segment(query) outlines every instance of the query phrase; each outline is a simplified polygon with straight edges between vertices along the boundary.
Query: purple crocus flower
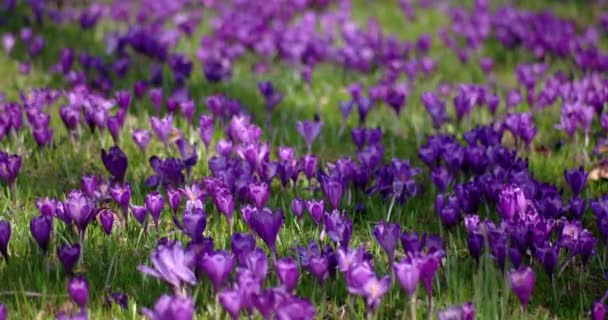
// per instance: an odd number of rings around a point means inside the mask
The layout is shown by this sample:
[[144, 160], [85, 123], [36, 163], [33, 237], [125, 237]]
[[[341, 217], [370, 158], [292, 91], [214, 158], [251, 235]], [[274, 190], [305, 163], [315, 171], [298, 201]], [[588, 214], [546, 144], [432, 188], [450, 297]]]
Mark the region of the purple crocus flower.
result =
[[451, 306], [443, 310], [439, 310], [437, 313], [438, 320], [473, 320], [475, 312], [472, 303], [466, 303], [460, 306]]
[[606, 310], [605, 303], [602, 301], [597, 301], [593, 303], [591, 311], [591, 320], [604, 320], [606, 315]]
[[585, 186], [587, 179], [587, 175], [583, 167], [582, 167], [572, 169], [568, 171], [569, 170], [564, 169], [564, 177], [573, 194], [578, 196]]
[[402, 288], [410, 298], [414, 297], [416, 292], [420, 276], [420, 271], [417, 259], [403, 259], [401, 262], [393, 264], [393, 271]]
[[236, 289], [226, 289], [219, 294], [219, 301], [225, 311], [229, 314], [232, 319], [238, 319], [241, 311], [242, 305], [242, 300], [241, 293]]
[[4, 304], [0, 303], [0, 320], [6, 320], [8, 316], [8, 312], [6, 306]]
[[0, 220], [0, 252], [4, 257], [7, 262], [8, 260], [8, 246], [11, 236], [11, 227], [9, 222], [4, 220]]
[[534, 287], [535, 277], [534, 271], [529, 267], [522, 267], [516, 270], [514, 269], [509, 272], [508, 277], [509, 283], [511, 288], [513, 292], [518, 298], [520, 302], [523, 309], [525, 310], [527, 306]]
[[[292, 212], [297, 219], [299, 219], [302, 217], [304, 209], [305, 201], [297, 198], [293, 198], [290, 205]], [[607, 210], [607, 214], [608, 216], [608, 212]]]
[[175, 187], [181, 186], [184, 182], [186, 180], [182, 171], [185, 167], [182, 161], [174, 158], [168, 158], [163, 160], [153, 155], [149, 160], [150, 165], [154, 171], [155, 174], [147, 178], [145, 182], [145, 186], [152, 188], [165, 185]]
[[128, 211], [131, 195], [131, 191], [130, 186], [127, 182], [126, 184], [122, 185], [117, 184], [110, 188], [110, 194], [112, 198], [120, 207], [125, 218], [126, 219], [128, 215]]
[[219, 188], [213, 192], [212, 195], [213, 200], [216, 207], [225, 217], [230, 225], [232, 225], [233, 218], [232, 220], [235, 204], [234, 199], [232, 194], [229, 189], [223, 188]]
[[181, 138], [176, 141], [176, 144], [180, 153], [181, 159], [186, 171], [188, 177], [190, 176], [190, 172], [192, 167], [197, 163], [198, 159], [198, 155], [196, 150], [197, 144], [196, 142], [191, 144]]
[[275, 106], [279, 104], [283, 99], [283, 94], [275, 89], [273, 85], [270, 81], [262, 81], [258, 83], [258, 89], [264, 98], [266, 103], [266, 110], [269, 111], [273, 110]]
[[275, 266], [276, 273], [279, 280], [283, 288], [288, 292], [292, 292], [297, 284], [299, 274], [298, 270], [297, 265], [292, 259], [288, 258], [281, 258], [276, 261]]
[[188, 259], [180, 243], [176, 241], [160, 244], [151, 252], [150, 257], [153, 268], [143, 265], [138, 265], [137, 270], [143, 273], [156, 278], [168, 284], [177, 292], [181, 292], [181, 289], [184, 284], [193, 285], [196, 283], [196, 278], [194, 273], [188, 265]]
[[162, 295], [156, 302], [152, 310], [145, 308], [142, 310], [142, 314], [149, 320], [192, 320], [194, 316], [194, 304], [191, 298], [187, 297]]
[[211, 282], [212, 285], [215, 292], [218, 292], [222, 285], [227, 279], [231, 272], [234, 264], [234, 258], [232, 254], [225, 251], [219, 251], [212, 253], [203, 255], [197, 263], [197, 268], [202, 271], [202, 273], [206, 275]]
[[316, 226], [317, 225], [321, 222], [323, 218], [324, 208], [324, 204], [323, 200], [308, 200], [310, 201], [306, 201], [306, 207], [309, 214], [313, 220]]
[[398, 241], [400, 237], [400, 227], [398, 224], [394, 224], [388, 223], [384, 221], [380, 221], [374, 228], [372, 232], [374, 237], [378, 243], [383, 249], [387, 255], [389, 260], [389, 264], [392, 265], [394, 254]]
[[127, 169], [128, 161], [127, 157], [124, 153], [117, 145], [111, 147], [107, 153], [105, 149], [101, 149], [101, 156], [104, 166], [112, 176], [113, 182], [122, 183], [124, 180], [125, 173]]
[[36, 241], [39, 246], [46, 255], [51, 234], [52, 228], [52, 216], [44, 216], [40, 215], [42, 216], [37, 216], [31, 219], [30, 224], [30, 229], [32, 236]]
[[307, 154], [311, 153], [313, 141], [315, 140], [320, 133], [323, 124], [316, 116], [314, 121], [307, 120], [303, 121], [298, 121], [296, 124], [296, 129], [300, 136], [305, 140], [307, 147]]
[[21, 157], [15, 154], [9, 155], [5, 153], [0, 151], [0, 179], [8, 185], [12, 185], [16, 179], [19, 171], [21, 167]]
[[161, 119], [157, 117], [150, 117], [150, 125], [152, 129], [156, 135], [163, 144], [167, 145], [168, 140], [169, 136], [174, 129], [173, 124], [173, 115], [168, 115]]
[[143, 206], [135, 205], [131, 204], [131, 211], [136, 220], [142, 225], [143, 225], [146, 219], [148, 212], [148, 211], [145, 206]]
[[337, 210], [333, 210], [331, 214], [326, 212], [323, 219], [324, 225], [324, 230], [330, 238], [332, 242], [337, 243], [340, 247], [344, 248], [348, 247], [348, 244], [350, 240], [352, 231], [352, 222], [347, 218], [345, 213], [341, 213]]
[[269, 188], [268, 184], [263, 182], [259, 183], [250, 183], [248, 187], [248, 197], [259, 210], [263, 207], [269, 196]]
[[155, 191], [146, 195], [145, 200], [145, 206], [148, 211], [152, 217], [153, 220], [158, 229], [158, 224], [160, 216], [164, 206], [164, 202], [163, 198], [161, 194]]
[[89, 292], [87, 283], [85, 279], [81, 277], [76, 277], [69, 280], [67, 285], [67, 289], [71, 299], [82, 309], [86, 307], [88, 300]]
[[213, 135], [214, 129], [213, 125], [214, 125], [213, 119], [211, 116], [205, 115], [201, 115], [199, 118], [199, 127], [198, 129], [199, 135], [201, 139], [205, 145], [206, 149], [208, 149]]
[[243, 262], [249, 253], [255, 249], [255, 239], [251, 234], [247, 233], [232, 233], [230, 240], [231, 250], [236, 257], [240, 264], [243, 264]]
[[507, 221], [511, 221], [517, 216], [522, 215], [525, 211], [527, 207], [527, 200], [522, 190], [518, 187], [514, 185], [506, 185], [500, 193], [497, 205], [497, 209], [499, 214], [503, 220]]
[[320, 179], [321, 185], [322, 190], [333, 210], [334, 209], [338, 209], [339, 204], [342, 197], [343, 190], [343, 186], [342, 182], [337, 180], [330, 177], [327, 177]]
[[146, 148], [151, 138], [150, 132], [146, 130], [140, 129], [135, 129], [132, 133], [131, 135], [132, 139], [142, 152], [145, 153]]
[[277, 320], [289, 320], [296, 319], [307, 320], [311, 320], [315, 318], [315, 309], [313, 305], [307, 300], [300, 299], [294, 298], [289, 298], [279, 304], [275, 309], [275, 316]]
[[80, 244], [75, 244], [70, 246], [64, 242], [57, 250], [57, 255], [62, 264], [64, 268], [64, 272], [67, 274], [71, 274], [74, 267], [78, 261], [80, 257]]
[[386, 276], [379, 279], [375, 276], [371, 276], [365, 283], [362, 288], [364, 297], [365, 297], [367, 308], [370, 310], [374, 310], [380, 303], [381, 298], [387, 293], [390, 288], [391, 284], [391, 280], [389, 276]]
[[275, 245], [277, 236], [280, 229], [283, 223], [283, 215], [282, 211], [278, 210], [274, 212], [270, 210], [258, 210], [251, 218], [251, 226], [254, 231], [265, 243], [268, 247], [274, 254], [276, 251]]
[[104, 231], [107, 235], [110, 235], [111, 233], [114, 221], [114, 214], [111, 210], [107, 209], [104, 209], [99, 212], [99, 220]]

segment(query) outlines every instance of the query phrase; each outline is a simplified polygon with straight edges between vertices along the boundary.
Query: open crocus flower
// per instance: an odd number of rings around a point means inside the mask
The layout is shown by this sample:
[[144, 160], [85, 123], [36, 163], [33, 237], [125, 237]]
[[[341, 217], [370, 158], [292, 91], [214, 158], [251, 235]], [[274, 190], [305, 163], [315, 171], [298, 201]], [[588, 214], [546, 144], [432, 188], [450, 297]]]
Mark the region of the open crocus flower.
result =
[[296, 124], [296, 128], [298, 132], [304, 139], [306, 143], [307, 149], [307, 153], [310, 154], [312, 149], [312, 145], [314, 141], [320, 133], [323, 123], [317, 118], [313, 121], [308, 120], [302, 121], [298, 121]]
[[156, 278], [171, 286], [177, 294], [181, 294], [184, 285], [194, 285], [197, 281], [194, 273], [188, 265], [186, 255], [179, 242], [175, 241], [164, 244], [160, 244], [150, 253], [150, 258], [153, 268], [143, 265], [137, 267], [138, 271]]
[[166, 295], [162, 295], [156, 302], [153, 309], [144, 308], [142, 311], [143, 315], [149, 320], [164, 320], [168, 319], [177, 320], [192, 320], [194, 316], [194, 305], [192, 299], [188, 297], [183, 297], [177, 296], [173, 297]]

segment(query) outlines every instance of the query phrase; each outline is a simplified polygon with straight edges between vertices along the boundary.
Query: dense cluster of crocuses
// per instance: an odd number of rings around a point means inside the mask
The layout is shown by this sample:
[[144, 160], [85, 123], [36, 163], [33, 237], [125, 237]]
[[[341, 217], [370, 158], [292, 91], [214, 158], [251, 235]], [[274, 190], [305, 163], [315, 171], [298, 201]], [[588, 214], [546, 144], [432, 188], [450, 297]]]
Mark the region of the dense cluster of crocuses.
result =
[[[563, 169], [563, 179], [540, 181], [526, 158], [541, 148], [534, 142], [542, 133], [572, 141], [576, 161], [587, 164], [607, 146], [608, 114], [603, 108], [608, 98], [608, 54], [600, 45], [608, 30], [607, 15], [582, 25], [548, 11], [536, 12], [510, 6], [496, 7], [483, 0], [466, 7], [434, 0], [398, 1], [406, 25], [424, 14], [441, 14], [447, 21], [435, 34], [423, 33], [410, 42], [388, 31], [373, 17], [363, 24], [356, 20], [351, 0], [194, 1], [186, 0], [99, 1], [80, 8], [41, 0], [7, 1], [2, 9], [21, 18], [0, 36], [5, 55], [18, 60], [18, 71], [27, 75], [51, 46], [42, 34], [46, 25], [103, 32], [103, 53], [78, 46], [59, 48], [48, 71], [57, 81], [47, 88], [30, 88], [0, 96], [0, 178], [9, 202], [20, 185], [20, 169], [32, 173], [32, 157], [63, 148], [83, 148], [82, 139], [100, 140], [92, 157], [99, 160], [101, 170], [80, 176], [80, 188], [64, 191], [64, 196], [35, 195], [36, 215], [28, 216], [30, 236], [47, 271], [56, 260], [61, 264], [72, 309], [55, 312], [56, 319], [87, 319], [97, 301], [89, 300], [89, 289], [102, 292], [104, 306], [129, 309], [138, 278], [124, 292], [92, 287], [86, 268], [87, 238], [92, 232], [125, 239], [134, 227], [156, 242], [147, 261], [143, 258], [136, 270], [167, 285], [167, 291], [147, 308], [136, 305], [140, 314], [152, 320], [193, 319], [198, 312], [233, 318], [257, 316], [278, 320], [326, 318], [348, 311], [350, 317], [377, 316], [387, 294], [398, 298], [402, 290], [406, 300], [385, 313], [443, 319], [475, 319], [475, 305], [464, 300], [453, 306], [436, 305], [437, 291], [446, 285], [438, 276], [460, 251], [454, 247], [466, 244], [471, 264], [479, 268], [491, 261], [526, 313], [542, 273], [556, 297], [556, 284], [569, 268], [581, 274], [596, 266], [604, 273], [608, 235], [608, 195], [588, 192], [588, 173], [583, 166]], [[297, 141], [276, 137], [274, 114], [291, 115], [292, 90], [270, 79], [270, 68], [293, 70], [308, 96], [314, 94], [314, 85], [325, 81], [314, 73], [327, 66], [366, 80], [347, 83], [341, 100], [330, 107], [314, 100], [314, 116], [279, 124], [281, 131], [299, 137]], [[241, 81], [243, 66], [261, 80], [251, 90], [263, 104], [262, 116], [249, 107], [254, 103], [220, 92], [201, 97], [192, 82], [204, 78], [207, 86]], [[27, 231], [12, 214], [0, 214], [0, 263], [22, 258], [15, 244]], [[445, 71], [433, 51], [437, 47], [463, 65], [481, 70], [481, 81], [425, 83]], [[503, 74], [484, 48], [489, 43], [530, 58]], [[321, 152], [328, 136], [344, 138], [353, 144], [354, 154]], [[426, 233], [426, 225], [405, 226], [412, 207], [420, 208], [417, 221], [437, 221], [439, 235]], [[604, 319], [606, 294], [584, 308], [594, 320]], [[329, 295], [348, 293], [348, 298], [335, 307], [334, 314], [327, 313]], [[395, 151], [394, 143], [406, 143], [416, 158], [406, 159]], [[202, 33], [195, 55], [180, 47]], [[397, 120], [389, 124], [370, 119], [388, 112]], [[418, 146], [406, 133], [419, 122], [430, 129], [415, 129]], [[306, 234], [306, 242], [294, 243], [290, 233]], [[0, 320], [13, 310], [0, 303]], [[416, 107], [429, 117], [413, 120]], [[302, 289], [302, 283], [314, 284], [314, 294]], [[539, 118], [550, 119], [550, 128], [541, 127]], [[328, 125], [337, 118], [339, 128]], [[419, 300], [419, 287], [427, 294]]]

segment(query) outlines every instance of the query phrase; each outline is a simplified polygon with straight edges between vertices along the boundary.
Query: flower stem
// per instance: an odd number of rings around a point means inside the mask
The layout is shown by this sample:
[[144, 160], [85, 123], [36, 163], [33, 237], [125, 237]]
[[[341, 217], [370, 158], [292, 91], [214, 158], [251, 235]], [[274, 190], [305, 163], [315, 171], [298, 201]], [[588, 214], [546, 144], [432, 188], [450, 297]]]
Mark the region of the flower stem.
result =
[[416, 320], [416, 315], [417, 317], [416, 310], [416, 296], [414, 293], [410, 299], [409, 307], [410, 319], [412, 320]]
[[391, 215], [395, 201], [396, 196], [394, 194], [393, 196], [390, 203], [387, 215], [386, 221], [389, 222], [390, 220]]

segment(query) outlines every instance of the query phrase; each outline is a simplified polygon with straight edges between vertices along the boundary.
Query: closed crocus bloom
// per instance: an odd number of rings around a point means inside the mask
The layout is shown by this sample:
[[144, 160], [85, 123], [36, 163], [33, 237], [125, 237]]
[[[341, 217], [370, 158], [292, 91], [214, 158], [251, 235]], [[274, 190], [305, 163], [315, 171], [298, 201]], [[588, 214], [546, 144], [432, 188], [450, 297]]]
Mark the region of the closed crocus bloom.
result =
[[0, 255], [1, 253], [8, 262], [8, 245], [10, 240], [11, 234], [11, 227], [9, 222], [4, 220], [0, 220]]
[[420, 276], [420, 272], [417, 260], [413, 258], [410, 262], [408, 259], [405, 259], [400, 262], [393, 265], [393, 269], [394, 273], [402, 288], [410, 298], [415, 294], [418, 284]]
[[292, 320], [296, 319], [303, 320], [311, 320], [315, 318], [315, 309], [313, 305], [307, 300], [300, 299], [296, 298], [288, 298], [277, 306], [276, 305], [275, 312], [275, 316], [277, 320]]
[[127, 157], [123, 151], [117, 146], [112, 146], [107, 153], [105, 149], [102, 149], [101, 154], [102, 161], [105, 167], [112, 176], [114, 182], [122, 183], [127, 169], [128, 163]]
[[245, 259], [247, 255], [255, 249], [255, 239], [251, 234], [247, 233], [232, 233], [230, 240], [230, 244], [232, 253], [236, 256], [241, 265]]
[[508, 275], [508, 280], [511, 288], [513, 292], [518, 298], [520, 302], [523, 309], [525, 310], [527, 306], [534, 287], [535, 277], [534, 271], [529, 267], [523, 267], [516, 270], [511, 270]]
[[156, 302], [152, 310], [143, 307], [142, 314], [149, 320], [192, 320], [194, 316], [194, 304], [191, 298], [187, 297], [180, 297], [178, 296], [174, 297], [166, 295], [162, 295]]
[[603, 301], [597, 301], [593, 303], [591, 311], [591, 320], [604, 320], [606, 315], [606, 309], [605, 305]]
[[523, 192], [519, 187], [512, 185], [508, 185], [504, 187], [499, 196], [497, 207], [498, 212], [503, 220], [512, 220], [516, 215], [520, 215], [524, 213], [527, 207], [527, 200]]
[[148, 211], [145, 206], [131, 205], [131, 211], [136, 220], [141, 224], [143, 224], [145, 221]]
[[87, 282], [84, 278], [80, 277], [76, 277], [69, 280], [67, 285], [67, 289], [71, 299], [81, 308], [85, 308], [88, 302], [88, 295], [89, 295]]
[[232, 319], [238, 319], [241, 311], [242, 303], [241, 293], [237, 290], [233, 289], [223, 290], [219, 295], [219, 301], [225, 311], [229, 314]]
[[221, 189], [215, 191], [212, 195], [213, 200], [216, 207], [226, 218], [229, 224], [232, 224], [232, 220], [234, 208], [235, 205], [233, 196], [230, 190], [223, 188], [219, 188]]
[[231, 272], [234, 264], [234, 257], [229, 253], [225, 251], [216, 251], [218, 252], [203, 255], [197, 263], [197, 267], [203, 272], [211, 282], [215, 292], [218, 292], [222, 285], [227, 279]]
[[384, 221], [380, 221], [374, 228], [372, 232], [374, 237], [378, 243], [383, 249], [387, 255], [390, 263], [391, 265], [393, 260], [395, 250], [400, 236], [400, 227], [398, 224], [394, 224], [388, 223]]
[[301, 169], [304, 174], [309, 180], [315, 175], [317, 168], [317, 157], [312, 155], [305, 155], [301, 157], [300, 165]]
[[570, 170], [564, 170], [564, 177], [573, 194], [578, 196], [585, 186], [587, 178], [587, 175], [582, 166], [578, 168], [574, 168]]
[[323, 283], [327, 277], [329, 272], [328, 267], [329, 269], [329, 263], [327, 257], [322, 255], [318, 255], [310, 258], [309, 265], [308, 267], [310, 272], [313, 276], [319, 283]]
[[343, 189], [342, 182], [336, 180], [328, 177], [321, 180], [321, 185], [323, 192], [332, 208], [333, 209], [338, 209], [339, 204], [342, 197]]
[[464, 303], [461, 307], [462, 311], [462, 320], [474, 320], [475, 316], [475, 311], [474, 306], [472, 302], [466, 302], [468, 303]]
[[158, 228], [158, 223], [160, 216], [164, 206], [164, 202], [163, 198], [161, 194], [155, 191], [146, 195], [145, 200], [145, 206], [148, 211], [152, 217], [153, 220]]
[[311, 201], [306, 201], [307, 210], [314, 222], [314, 223], [318, 225], [322, 220], [324, 211], [324, 204], [323, 200], [309, 200]]
[[122, 185], [117, 184], [110, 188], [110, 194], [112, 198], [121, 208], [126, 217], [130, 201], [131, 196], [131, 192], [130, 185], [126, 184]]
[[114, 214], [111, 210], [107, 209], [104, 209], [100, 211], [99, 216], [99, 220], [104, 231], [107, 235], [110, 235], [111, 233], [114, 221]]
[[199, 118], [199, 127], [198, 129], [199, 135], [208, 150], [213, 134], [214, 130], [213, 124], [213, 119], [211, 116], [207, 115], [201, 115]]
[[266, 244], [273, 253], [273, 255], [276, 251], [275, 245], [277, 236], [280, 229], [283, 224], [283, 213], [279, 210], [273, 212], [270, 210], [263, 209], [265, 210], [259, 210], [255, 213], [253, 215], [251, 219], [251, 226], [254, 231]]
[[150, 125], [152, 129], [161, 142], [166, 145], [170, 134], [174, 130], [173, 123], [173, 115], [168, 115], [163, 118], [151, 117], [150, 120]]
[[142, 152], [145, 152], [146, 149], [151, 137], [150, 132], [146, 130], [140, 129], [135, 129], [132, 133], [131, 135], [132, 139]]
[[6, 320], [8, 316], [8, 312], [6, 306], [4, 304], [0, 303], [0, 320]]
[[32, 218], [30, 222], [30, 229], [32, 236], [36, 241], [39, 246], [43, 252], [47, 251], [52, 229], [52, 216], [37, 216]]
[[297, 219], [300, 219], [302, 216], [304, 209], [304, 201], [300, 199], [296, 198], [295, 198], [293, 199], [292, 199], [290, 207], [292, 212]]
[[81, 185], [82, 189], [85, 193], [87, 196], [92, 197], [94, 196], [97, 189], [97, 177], [92, 175], [85, 175], [81, 177]]
[[277, 276], [281, 284], [286, 291], [290, 292], [294, 289], [297, 284], [299, 274], [298, 270], [297, 265], [292, 259], [288, 258], [281, 258], [276, 261], [275, 266]]
[[261, 182], [259, 183], [250, 183], [248, 187], [248, 196], [249, 198], [257, 208], [262, 208], [267, 200], [269, 196], [269, 186], [265, 183]]
[[307, 154], [311, 152], [312, 145], [314, 141], [320, 133], [323, 124], [316, 116], [314, 121], [307, 120], [303, 121], [298, 121], [296, 124], [296, 130], [305, 141], [307, 146]]
[[80, 244], [75, 244], [70, 246], [64, 243], [57, 249], [57, 255], [63, 266], [66, 274], [71, 274], [74, 267], [80, 257]]

